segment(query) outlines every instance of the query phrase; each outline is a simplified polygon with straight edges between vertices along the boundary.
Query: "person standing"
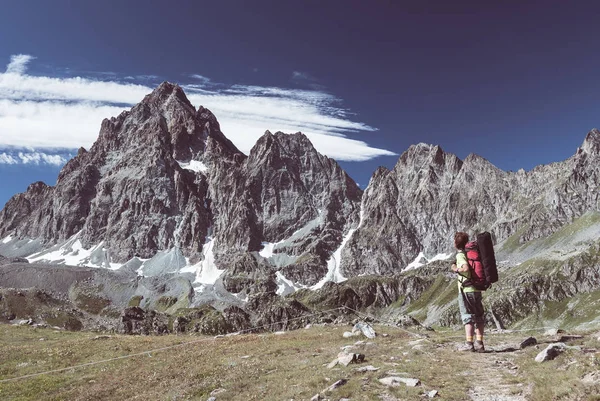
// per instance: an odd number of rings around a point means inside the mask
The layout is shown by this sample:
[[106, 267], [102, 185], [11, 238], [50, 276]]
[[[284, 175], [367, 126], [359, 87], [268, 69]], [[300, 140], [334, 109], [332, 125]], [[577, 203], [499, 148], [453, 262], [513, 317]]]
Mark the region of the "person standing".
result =
[[479, 352], [486, 352], [483, 341], [485, 316], [482, 301], [482, 293], [470, 284], [471, 270], [465, 251], [465, 247], [469, 241], [469, 237], [467, 233], [463, 232], [456, 232], [454, 238], [454, 245], [457, 250], [456, 259], [456, 263], [451, 266], [452, 271], [458, 273], [458, 286], [459, 290], [458, 299], [460, 313], [462, 322], [465, 328], [466, 344], [460, 350]]

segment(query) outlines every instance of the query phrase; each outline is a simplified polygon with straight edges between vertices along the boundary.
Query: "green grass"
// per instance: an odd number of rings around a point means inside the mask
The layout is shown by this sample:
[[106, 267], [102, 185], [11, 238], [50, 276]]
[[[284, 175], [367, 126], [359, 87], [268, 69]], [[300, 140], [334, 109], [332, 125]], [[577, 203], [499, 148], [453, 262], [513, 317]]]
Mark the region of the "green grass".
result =
[[[8, 382], [0, 383], [0, 399], [22, 400], [103, 399], [207, 400], [215, 390], [224, 389], [216, 396], [219, 401], [238, 400], [307, 400], [339, 379], [348, 379], [347, 384], [324, 396], [331, 399], [376, 400], [384, 395], [407, 400], [420, 399], [427, 391], [438, 390], [441, 400], [463, 400], [475, 382], [489, 389], [490, 395], [523, 393], [530, 382], [533, 386], [527, 400], [592, 400], [600, 391], [600, 384], [584, 385], [580, 379], [587, 373], [600, 370], [600, 361], [592, 355], [571, 349], [554, 361], [538, 364], [532, 360], [540, 350], [534, 347], [511, 353], [484, 354], [462, 353], [455, 350], [456, 345], [462, 342], [462, 331], [429, 332], [430, 336], [415, 346], [416, 337], [398, 328], [374, 325], [379, 337], [357, 346], [352, 352], [365, 354], [365, 363], [327, 369], [326, 365], [335, 359], [342, 346], [352, 344], [360, 338], [344, 339], [341, 334], [351, 327], [329, 325], [288, 332], [282, 335], [264, 334], [249, 334], [220, 338], [193, 335], [141, 336], [114, 335], [106, 339], [94, 339], [96, 333], [68, 332], [28, 327], [0, 325], [0, 380], [64, 368], [139, 353], [143, 355]], [[378, 382], [383, 377], [395, 374], [399, 376], [419, 378], [421, 385], [414, 388], [403, 386], [389, 388]], [[489, 347], [507, 342], [518, 344], [526, 334], [487, 335], [486, 343]], [[573, 344], [588, 348], [596, 346], [596, 341], [589, 337]], [[375, 372], [359, 373], [355, 368], [370, 364], [381, 369]], [[171, 349], [147, 353], [147, 351], [166, 347]], [[517, 366], [515, 370], [508, 369], [506, 365]]]
[[456, 281], [457, 280], [449, 279], [440, 274], [436, 278], [434, 282], [419, 298], [408, 305], [406, 312], [418, 320], [422, 321], [426, 319], [428, 310], [432, 305], [440, 307], [443, 307], [456, 300], [458, 292]]
[[136, 295], [131, 298], [128, 304], [129, 307], [139, 307], [143, 297], [142, 295]]

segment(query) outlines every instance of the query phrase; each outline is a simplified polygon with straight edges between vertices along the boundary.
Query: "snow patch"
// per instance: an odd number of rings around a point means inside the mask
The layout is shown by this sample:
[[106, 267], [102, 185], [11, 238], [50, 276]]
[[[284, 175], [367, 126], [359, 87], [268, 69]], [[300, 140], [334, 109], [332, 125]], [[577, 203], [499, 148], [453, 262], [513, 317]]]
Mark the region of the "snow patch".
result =
[[195, 265], [196, 277], [195, 283], [214, 285], [217, 280], [222, 274], [224, 271], [217, 268], [214, 261], [214, 255], [213, 251], [215, 239], [207, 236], [208, 241], [203, 245], [203, 255], [204, 257], [202, 261]]
[[263, 249], [259, 252], [259, 255], [267, 259], [273, 256], [274, 252], [274, 249], [276, 245], [282, 243], [280, 242], [276, 243], [262, 242]]
[[32, 255], [26, 258], [30, 263], [41, 262], [60, 264], [75, 266], [97, 267], [115, 270], [120, 268], [122, 264], [116, 263], [110, 263], [110, 257], [107, 249], [103, 247], [104, 242], [101, 242], [97, 245], [93, 246], [88, 249], [84, 248], [81, 242], [78, 238], [80, 232], [73, 236], [63, 244]]
[[342, 250], [348, 241], [352, 236], [357, 229], [350, 229], [343, 239], [341, 244], [336, 251], [335, 251], [327, 262], [328, 271], [324, 278], [312, 287], [310, 288], [314, 290], [322, 288], [325, 283], [331, 281], [338, 283], [348, 280], [341, 273], [340, 269], [341, 261], [341, 254]]
[[276, 293], [281, 296], [285, 296], [294, 292], [300, 289], [306, 288], [306, 286], [294, 284], [291, 280], [287, 279], [279, 270], [276, 273], [278, 288]]
[[420, 252], [417, 257], [401, 271], [404, 272], [411, 270], [416, 269], [434, 261], [441, 260], [447, 260], [454, 254], [450, 253], [446, 254], [442, 253], [436, 255], [431, 258], [426, 257], [423, 252]]
[[277, 250], [291, 246], [297, 241], [310, 234], [313, 230], [321, 225], [325, 219], [322, 211], [319, 208], [317, 217], [309, 221], [302, 227], [297, 230], [289, 237], [275, 243], [265, 242], [262, 243], [263, 247], [259, 254], [266, 259], [268, 259], [271, 264], [277, 267], [284, 267], [293, 263], [297, 260], [298, 257], [281, 252], [276, 252]]
[[194, 160], [189, 161], [191, 162], [183, 162], [177, 161], [180, 166], [184, 169], [190, 170], [196, 172], [196, 173], [200, 172], [204, 174], [206, 174], [207, 173], [209, 169], [207, 165], [202, 162]]

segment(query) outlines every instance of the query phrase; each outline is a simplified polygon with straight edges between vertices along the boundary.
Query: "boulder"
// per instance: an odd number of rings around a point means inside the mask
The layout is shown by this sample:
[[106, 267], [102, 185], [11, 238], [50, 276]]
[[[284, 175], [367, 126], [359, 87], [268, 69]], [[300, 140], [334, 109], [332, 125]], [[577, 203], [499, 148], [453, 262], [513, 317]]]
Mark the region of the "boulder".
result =
[[568, 347], [563, 343], [553, 343], [548, 346], [541, 352], [535, 357], [535, 361], [539, 363], [554, 359]]

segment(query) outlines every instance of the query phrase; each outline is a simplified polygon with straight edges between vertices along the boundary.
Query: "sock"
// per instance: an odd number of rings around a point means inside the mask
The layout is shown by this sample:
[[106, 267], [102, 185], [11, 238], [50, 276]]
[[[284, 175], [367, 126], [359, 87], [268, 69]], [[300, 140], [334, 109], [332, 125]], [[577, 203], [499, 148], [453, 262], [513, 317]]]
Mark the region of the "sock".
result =
[[473, 336], [468, 336], [467, 334], [466, 339], [466, 341], [469, 342], [473, 342]]
[[483, 335], [477, 335], [476, 338], [477, 341], [479, 341], [483, 342]]

